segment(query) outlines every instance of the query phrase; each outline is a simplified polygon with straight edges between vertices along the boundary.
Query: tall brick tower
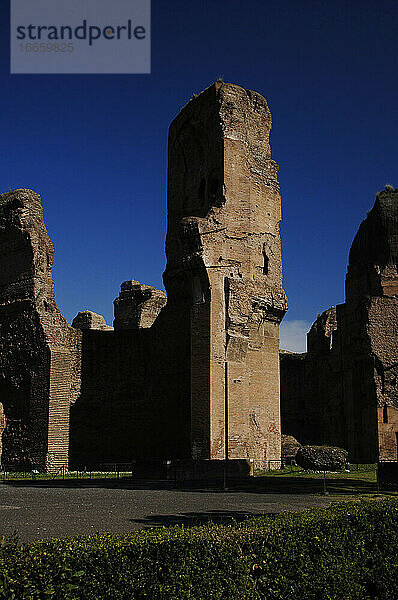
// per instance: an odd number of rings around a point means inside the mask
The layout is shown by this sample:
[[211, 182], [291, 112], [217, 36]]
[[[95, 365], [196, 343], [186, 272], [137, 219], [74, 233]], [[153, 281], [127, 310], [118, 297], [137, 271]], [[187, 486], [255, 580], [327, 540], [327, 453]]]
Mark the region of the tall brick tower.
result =
[[70, 402], [79, 394], [79, 357], [80, 337], [79, 332], [69, 326], [56, 305], [51, 271], [54, 248], [44, 224], [42, 208], [39, 195], [28, 189], [19, 189], [0, 195], [0, 405], [0, 459], [4, 468], [21, 470], [32, 469], [55, 471], [68, 465], [69, 423]]
[[217, 82], [189, 102], [171, 124], [169, 135], [167, 265], [164, 276], [170, 314], [178, 322], [189, 323], [191, 377], [191, 458], [253, 458], [257, 466], [264, 466], [269, 461], [280, 459], [279, 340], [279, 325], [287, 309], [286, 297], [282, 285], [281, 247], [279, 229], [281, 202], [277, 177], [278, 166], [271, 158], [269, 141], [272, 119], [265, 99], [259, 94], [235, 85]]
[[377, 460], [398, 460], [398, 236], [398, 189], [387, 187], [376, 195], [376, 202], [359, 228], [350, 250], [346, 282], [346, 303], [337, 307], [337, 326], [340, 331], [341, 364], [345, 366], [342, 378], [342, 401], [344, 412], [345, 434], [345, 446], [350, 452], [353, 460], [360, 462], [373, 462]]
[[389, 185], [376, 195], [376, 201], [357, 231], [350, 250], [346, 282], [346, 302], [330, 308], [319, 315], [307, 336], [308, 350], [306, 355], [281, 354], [282, 380], [282, 423], [284, 433], [294, 435], [302, 444], [329, 445], [341, 446], [349, 452], [350, 461], [354, 463], [373, 463], [377, 461], [396, 461], [398, 456], [398, 191]]

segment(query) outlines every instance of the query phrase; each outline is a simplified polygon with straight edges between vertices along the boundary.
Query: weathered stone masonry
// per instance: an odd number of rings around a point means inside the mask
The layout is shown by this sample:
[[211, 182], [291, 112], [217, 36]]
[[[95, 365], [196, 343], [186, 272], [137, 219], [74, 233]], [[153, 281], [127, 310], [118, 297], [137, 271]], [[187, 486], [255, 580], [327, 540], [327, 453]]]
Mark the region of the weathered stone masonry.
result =
[[134, 281], [124, 282], [115, 304], [114, 330], [108, 327], [101, 316], [86, 310], [78, 314], [70, 328], [55, 305], [51, 272], [53, 247], [45, 229], [39, 197], [29, 190], [19, 190], [0, 196], [2, 267], [0, 275], [0, 390], [5, 419], [2, 462], [7, 465], [54, 469], [68, 461], [71, 467], [144, 458], [217, 459], [252, 458], [258, 467], [280, 458], [279, 369], [279, 324], [287, 309], [283, 288], [279, 228], [281, 213], [276, 163], [271, 159], [269, 140], [272, 118], [265, 99], [258, 94], [231, 84], [216, 83], [186, 105], [170, 126], [169, 141], [167, 263], [164, 275], [167, 298], [163, 292]]
[[[136, 281], [125, 281], [115, 301], [114, 328], [108, 326], [102, 316], [87, 310], [78, 313], [71, 328], [56, 307], [51, 271], [54, 248], [45, 228], [39, 195], [24, 189], [0, 195], [0, 449], [2, 465], [8, 468], [32, 468], [55, 471], [62, 466], [82, 467], [144, 459], [184, 459], [184, 463], [209, 459], [253, 459], [255, 467], [280, 460], [279, 357], [279, 325], [288, 307], [283, 289], [279, 226], [281, 211], [276, 163], [271, 158], [269, 139], [272, 118], [266, 102], [261, 95], [234, 85], [218, 82], [190, 101], [171, 124], [169, 138], [167, 264], [163, 279], [168, 294]], [[377, 459], [398, 459], [398, 191], [388, 187], [378, 194], [375, 205], [360, 227], [351, 248], [346, 283], [346, 302], [321, 314], [308, 333], [308, 353], [301, 355], [281, 353], [282, 429], [304, 443], [331, 444], [348, 448], [352, 461], [371, 462]]]
[[60, 313], [55, 303], [51, 269], [54, 248], [44, 225], [39, 195], [29, 190], [18, 190], [0, 195], [0, 401], [3, 414], [2, 464], [16, 468], [55, 469], [68, 462], [69, 406], [79, 392], [80, 370], [80, 332], [70, 327]]
[[333, 444], [349, 449], [352, 460], [366, 463], [381, 460], [398, 460], [398, 454], [398, 205], [398, 191], [389, 186], [379, 193], [374, 206], [359, 228], [351, 247], [346, 282], [346, 302], [324, 312], [313, 325], [307, 337], [308, 353], [304, 355], [281, 353], [281, 396], [283, 432], [292, 434], [302, 443]]
[[279, 324], [287, 309], [285, 293], [282, 288], [281, 249], [279, 231], [281, 206], [277, 176], [278, 167], [271, 157], [269, 142], [271, 115], [265, 99], [258, 94], [233, 85], [216, 83], [185, 107], [171, 125], [169, 137], [168, 230], [166, 242], [167, 265], [164, 278], [170, 306], [180, 307], [175, 314], [185, 313], [190, 326], [191, 354], [191, 447], [194, 458], [224, 458], [227, 451], [230, 458], [254, 458], [258, 465], [280, 458], [279, 369]]

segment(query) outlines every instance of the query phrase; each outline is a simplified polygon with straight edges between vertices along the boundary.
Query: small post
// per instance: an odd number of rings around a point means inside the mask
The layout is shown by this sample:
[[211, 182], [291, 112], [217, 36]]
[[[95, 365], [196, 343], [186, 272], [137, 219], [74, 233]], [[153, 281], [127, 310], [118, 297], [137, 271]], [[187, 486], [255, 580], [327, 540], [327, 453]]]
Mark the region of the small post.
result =
[[224, 491], [228, 491], [228, 487], [227, 482], [228, 482], [227, 469], [227, 461], [228, 460], [224, 459], [223, 464], [223, 487]]
[[229, 381], [228, 376], [228, 363], [229, 362], [225, 361], [224, 366], [224, 407], [224, 450], [223, 481], [223, 485], [224, 491], [228, 491], [228, 470], [229, 448], [229, 400], [228, 396], [229, 392], [228, 385]]
[[323, 495], [327, 495], [330, 493], [327, 491], [326, 482], [326, 472], [324, 469], [323, 486]]

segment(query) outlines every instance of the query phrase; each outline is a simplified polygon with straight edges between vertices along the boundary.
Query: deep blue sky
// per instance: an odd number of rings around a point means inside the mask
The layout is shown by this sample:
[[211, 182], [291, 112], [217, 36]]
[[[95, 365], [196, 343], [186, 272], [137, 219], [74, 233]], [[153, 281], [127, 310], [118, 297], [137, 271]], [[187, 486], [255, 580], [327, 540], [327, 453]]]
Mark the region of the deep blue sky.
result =
[[79, 310], [90, 309], [103, 314], [110, 324], [113, 318], [113, 303], [122, 281], [132, 278], [161, 288], [164, 257], [168, 125], [187, 100], [219, 78], [258, 91], [266, 97], [273, 115], [272, 155], [279, 164], [283, 211], [282, 232], [285, 286], [290, 308], [285, 320], [312, 322], [319, 312], [344, 300], [344, 280], [349, 248], [357, 228], [374, 201], [375, 193], [389, 183], [398, 187], [397, 164], [398, 117], [398, 3], [394, 0], [368, 1], [238, 0], [152, 0], [152, 73], [148, 75], [9, 75], [9, 1], [0, 0], [1, 31], [0, 44], [0, 192], [24, 186], [41, 193], [47, 228], [56, 248], [54, 272], [57, 304], [70, 322]]

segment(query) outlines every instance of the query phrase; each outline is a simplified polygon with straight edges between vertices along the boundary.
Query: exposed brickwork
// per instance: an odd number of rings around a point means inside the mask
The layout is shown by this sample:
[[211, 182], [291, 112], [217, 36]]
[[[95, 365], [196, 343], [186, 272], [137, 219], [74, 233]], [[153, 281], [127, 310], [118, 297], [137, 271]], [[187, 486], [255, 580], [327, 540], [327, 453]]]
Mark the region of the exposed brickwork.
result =
[[5, 417], [4, 412], [3, 405], [4, 404], [0, 403], [0, 456], [1, 458], [2, 450], [2, 438], [6, 423], [5, 421]]
[[[281, 437], [279, 399], [279, 325], [287, 307], [283, 289], [279, 225], [281, 214], [277, 167], [270, 154], [271, 115], [263, 96], [235, 85], [218, 82], [190, 101], [171, 124], [169, 136], [167, 263], [164, 278], [167, 294], [133, 280], [124, 282], [115, 301], [114, 331], [99, 314], [87, 310], [78, 314], [70, 328], [56, 306], [51, 274], [53, 246], [45, 228], [39, 196], [30, 190], [17, 190], [0, 196], [0, 453], [5, 467], [55, 470], [67, 464], [79, 466], [144, 459], [253, 459], [256, 467], [281, 457]], [[372, 210], [360, 227], [351, 248], [346, 283], [346, 302], [319, 315], [308, 335], [308, 354], [281, 353], [283, 430], [303, 443], [336, 445], [350, 450], [352, 460], [371, 462], [378, 457], [396, 460], [398, 432], [398, 192], [389, 188], [379, 194]]]
[[167, 299], [165, 292], [158, 290], [153, 287], [141, 284], [136, 281], [127, 281], [122, 283], [119, 297], [115, 299], [114, 304], [115, 319], [114, 324], [115, 329], [129, 329], [148, 328], [152, 326], [159, 314], [161, 309], [166, 305]]
[[372, 462], [379, 458], [398, 460], [398, 274], [398, 191], [387, 189], [378, 194], [374, 207], [360, 227], [351, 247], [346, 282], [346, 302], [321, 314], [307, 335], [308, 355], [281, 354], [281, 376], [282, 430], [295, 436], [302, 443], [334, 444], [349, 449], [352, 461]]
[[69, 443], [69, 419], [71, 375], [71, 354], [68, 350], [62, 349], [51, 349], [50, 372], [49, 406], [48, 417], [48, 451], [46, 459], [47, 463], [47, 470], [53, 471], [68, 465]]
[[87, 329], [98, 330], [112, 330], [113, 328], [107, 325], [105, 320], [103, 316], [88, 310], [79, 312], [73, 320], [72, 327], [83, 330]]
[[191, 350], [191, 405], [192, 422], [191, 444], [196, 457], [224, 458], [227, 445], [230, 458], [253, 457], [259, 466], [270, 460], [280, 459], [279, 370], [279, 324], [287, 308], [282, 282], [279, 224], [281, 217], [280, 199], [276, 164], [271, 158], [269, 143], [271, 116], [265, 99], [258, 94], [234, 85], [217, 83], [188, 103], [172, 123], [169, 136], [168, 229], [166, 244], [167, 265], [164, 277], [169, 302], [180, 306], [189, 316], [192, 340], [196, 338]]
[[108, 327], [102, 317], [90, 311], [80, 312], [70, 328], [55, 305], [51, 272], [53, 247], [44, 226], [39, 197], [26, 189], [2, 196], [0, 220], [4, 218], [6, 231], [3, 273], [0, 277], [0, 312], [2, 361], [0, 370], [4, 383], [6, 427], [3, 437], [3, 457], [16, 464], [25, 461], [40, 468], [55, 469], [65, 464], [69, 441], [69, 458], [72, 466], [146, 459], [253, 459], [258, 467], [281, 457], [279, 390], [279, 325], [288, 307], [283, 289], [279, 227], [281, 207], [276, 163], [271, 158], [269, 142], [271, 115], [265, 99], [255, 92], [218, 82], [190, 101], [171, 124], [169, 138], [167, 262], [164, 278], [167, 294], [134, 281], [124, 282], [115, 304], [114, 330]]
[[190, 456], [189, 435], [189, 362], [180, 360], [179, 344], [183, 339], [179, 332], [168, 330], [165, 323], [164, 327], [156, 326], [150, 329], [103, 331], [82, 331], [82, 365], [81, 394], [77, 402], [71, 407], [70, 444], [70, 466], [88, 466], [103, 463], [126, 463], [134, 459], [165, 458], [186, 458]]
[[[52, 460], [56, 465], [67, 464], [68, 441], [67, 436], [67, 426], [61, 426], [61, 421], [67, 423], [70, 401], [78, 394], [80, 377], [79, 345], [80, 341], [79, 333], [70, 327], [60, 313], [55, 303], [51, 269], [54, 248], [45, 228], [39, 196], [30, 190], [17, 190], [0, 196], [0, 392], [5, 418], [5, 427], [2, 438], [2, 465], [11, 468], [46, 468]], [[65, 385], [57, 386], [60, 380], [57, 374], [57, 356], [60, 351], [67, 357], [64, 370]], [[60, 440], [54, 443], [54, 432], [60, 430]]]

